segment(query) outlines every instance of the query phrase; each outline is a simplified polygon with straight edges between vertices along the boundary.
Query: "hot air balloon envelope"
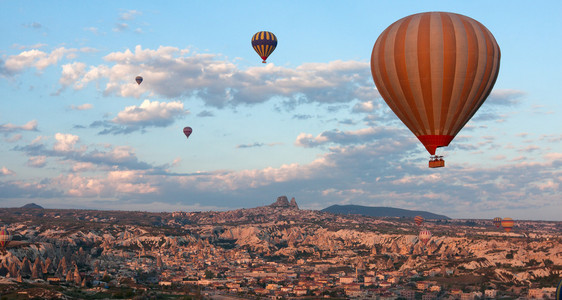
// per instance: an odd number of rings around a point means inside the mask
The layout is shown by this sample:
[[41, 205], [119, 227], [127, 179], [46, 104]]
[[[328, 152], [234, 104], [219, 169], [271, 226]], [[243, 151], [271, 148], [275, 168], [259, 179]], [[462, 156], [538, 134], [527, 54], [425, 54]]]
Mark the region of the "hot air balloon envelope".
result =
[[501, 224], [504, 229], [506, 232], [510, 232], [514, 225], [514, 220], [510, 218], [504, 218], [503, 220], [502, 218]]
[[135, 79], [135, 80], [139, 86], [142, 82], [143, 80], [143, 77], [139, 76], [138, 75]]
[[0, 245], [2, 248], [6, 247], [11, 240], [12, 240], [12, 235], [5, 229], [7, 228], [4, 228], [0, 229]]
[[186, 138], [190, 138], [188, 137], [190, 136], [192, 132], [192, 128], [190, 127], [185, 127], [183, 130], [184, 135], [185, 133]]
[[276, 36], [272, 33], [267, 31], [261, 31], [253, 35], [251, 42], [254, 49], [262, 59], [264, 64], [269, 56], [275, 49], [277, 45], [277, 40]]
[[[408, 16], [395, 22], [383, 31], [374, 44], [371, 59], [371, 71], [376, 86], [381, 96], [396, 115], [415, 135], [431, 155], [435, 155], [436, 148], [447, 146], [476, 112], [489, 95], [498, 75], [500, 62], [500, 49], [495, 39], [489, 30], [476, 20], [459, 14], [443, 12], [427, 12]], [[435, 166], [442, 165], [438, 161]]]
[[417, 226], [421, 226], [423, 224], [424, 220], [425, 219], [421, 216], [416, 216], [414, 219], [414, 221]]
[[419, 240], [424, 244], [425, 244], [430, 240], [432, 235], [430, 231], [428, 230], [421, 230], [419, 234]]
[[497, 217], [493, 219], [493, 223], [498, 229], [501, 226], [502, 218], [498, 217]]

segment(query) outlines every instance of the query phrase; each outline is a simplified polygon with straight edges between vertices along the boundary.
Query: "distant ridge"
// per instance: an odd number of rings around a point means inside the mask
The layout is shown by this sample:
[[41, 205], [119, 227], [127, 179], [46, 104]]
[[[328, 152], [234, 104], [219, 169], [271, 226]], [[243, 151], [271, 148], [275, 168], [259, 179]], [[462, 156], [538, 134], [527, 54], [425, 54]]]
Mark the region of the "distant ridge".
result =
[[422, 216], [426, 219], [450, 219], [449, 217], [428, 212], [424, 211], [418, 211], [410, 210], [388, 207], [375, 207], [355, 205], [333, 205], [320, 211], [327, 212], [337, 214], [342, 214], [346, 215], [351, 214], [357, 214], [366, 216], [379, 217], [414, 217], [418, 215]]
[[43, 209], [43, 207], [34, 203], [29, 203], [25, 205], [20, 208], [31, 209]]

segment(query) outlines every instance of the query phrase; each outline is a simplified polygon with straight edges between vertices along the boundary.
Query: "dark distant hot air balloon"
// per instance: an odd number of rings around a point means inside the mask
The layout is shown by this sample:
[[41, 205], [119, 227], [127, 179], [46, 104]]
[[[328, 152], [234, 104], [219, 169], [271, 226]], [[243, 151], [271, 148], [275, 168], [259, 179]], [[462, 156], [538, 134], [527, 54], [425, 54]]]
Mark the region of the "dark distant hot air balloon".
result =
[[501, 226], [502, 218], [498, 217], [497, 217], [493, 219], [493, 223], [498, 229]]
[[415, 216], [414, 221], [417, 226], [421, 226], [423, 224], [424, 220], [425, 219], [421, 216]]
[[408, 16], [397, 21], [384, 30], [378, 38], [373, 48], [371, 59], [371, 71], [376, 86], [381, 96], [396, 115], [414, 134], [425, 147], [431, 156], [429, 167], [444, 167], [443, 157], [435, 156], [436, 148], [447, 146], [476, 112], [490, 94], [498, 75], [500, 63], [500, 49], [495, 39], [489, 30], [476, 20], [459, 14], [443, 12], [426, 12]]
[[430, 240], [432, 235], [430, 231], [428, 230], [421, 230], [419, 234], [419, 240], [425, 245]]
[[253, 35], [251, 42], [254, 49], [263, 60], [262, 63], [266, 63], [266, 60], [270, 54], [274, 51], [277, 45], [277, 40], [276, 36], [272, 33], [267, 31], [261, 31]]
[[191, 127], [185, 127], [183, 130], [184, 135], [185, 133], [186, 138], [189, 138], [190, 134], [191, 136], [192, 131], [193, 131]]
[[138, 75], [135, 79], [135, 80], [139, 86], [142, 82], [143, 80], [143, 77], [139, 76]]
[[9, 243], [12, 239], [12, 235], [9, 233], [5, 227], [4, 226], [1, 230], [0, 228], [0, 244], [1, 248], [5, 248]]
[[510, 218], [504, 218], [503, 220], [502, 218], [501, 224], [504, 229], [506, 232], [510, 232], [514, 225], [514, 220]]

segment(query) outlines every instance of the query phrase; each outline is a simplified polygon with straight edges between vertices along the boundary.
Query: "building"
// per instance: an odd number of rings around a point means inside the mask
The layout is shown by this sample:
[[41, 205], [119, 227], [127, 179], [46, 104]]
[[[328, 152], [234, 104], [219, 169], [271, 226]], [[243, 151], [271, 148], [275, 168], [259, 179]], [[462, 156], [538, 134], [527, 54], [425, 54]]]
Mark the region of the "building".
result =
[[488, 290], [488, 289], [484, 291], [484, 295], [486, 299], [487, 298], [495, 299], [497, 295], [497, 290], [493, 289]]

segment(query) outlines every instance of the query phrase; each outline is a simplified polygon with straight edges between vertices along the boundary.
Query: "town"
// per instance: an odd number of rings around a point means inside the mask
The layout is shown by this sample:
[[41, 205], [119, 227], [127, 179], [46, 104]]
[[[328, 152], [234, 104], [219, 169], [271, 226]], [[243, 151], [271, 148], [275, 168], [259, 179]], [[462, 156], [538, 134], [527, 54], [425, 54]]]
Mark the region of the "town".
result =
[[517, 221], [512, 231], [506, 232], [493, 225], [492, 220], [425, 220], [423, 227], [432, 233], [431, 239], [425, 244], [418, 239], [419, 228], [410, 217], [374, 217], [334, 214], [320, 211], [299, 209], [296, 200], [281, 196], [272, 205], [228, 211], [158, 213], [125, 211], [63, 210], [35, 208], [13, 208], [0, 210], [0, 220], [12, 237], [0, 252], [0, 298], [5, 299], [89, 299], [112, 298], [141, 299], [316, 299], [320, 298], [363, 299], [553, 299], [562, 276], [562, 222], [536, 221]]

